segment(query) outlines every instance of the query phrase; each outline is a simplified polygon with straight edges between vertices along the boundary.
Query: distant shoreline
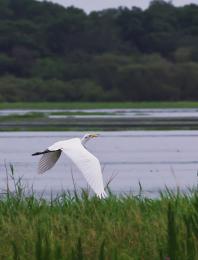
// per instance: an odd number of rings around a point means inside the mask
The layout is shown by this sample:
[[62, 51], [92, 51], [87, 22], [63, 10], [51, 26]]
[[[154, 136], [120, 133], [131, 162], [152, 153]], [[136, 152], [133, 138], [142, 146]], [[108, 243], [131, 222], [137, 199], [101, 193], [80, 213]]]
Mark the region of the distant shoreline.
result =
[[45, 118], [32, 118], [27, 119], [23, 118], [19, 120], [12, 119], [3, 121], [0, 121], [0, 131], [70, 131], [77, 130], [81, 131], [88, 130], [106, 130], [110, 131], [125, 130], [189, 130], [193, 129], [194, 130], [198, 129], [198, 119], [193, 117], [187, 118], [180, 118], [182, 117], [174, 118], [165, 118], [155, 117], [148, 118], [144, 117], [138, 118], [129, 118], [125, 117], [113, 118], [93, 118], [86, 117], [84, 118], [68, 117], [66, 118], [55, 119]]
[[0, 109], [100, 109], [121, 108], [119, 109], [130, 108], [140, 109], [143, 108], [198, 108], [198, 101], [171, 101], [173, 102], [165, 101], [154, 101], [150, 102], [144, 101], [142, 102], [4, 102], [0, 103]]
[[[64, 103], [57, 102], [13, 103], [0, 103], [0, 131], [54, 131], [93, 130], [111, 130], [115, 131], [120, 130], [185, 130], [198, 129], [198, 102], [188, 101], [183, 101], [179, 102], [98, 102], [94, 103], [88, 102], [78, 102]], [[184, 114], [175, 116], [173, 117], [169, 116], [169, 111], [172, 109], [179, 109], [182, 114], [185, 109], [193, 110], [194, 114], [190, 114], [186, 118]], [[147, 116], [148, 112], [145, 109], [170, 109], [166, 112], [166, 116], [159, 114], [155, 116]], [[125, 115], [121, 113], [121, 109], [135, 109], [135, 116]], [[116, 117], [114, 114], [113, 109], [117, 110]]]

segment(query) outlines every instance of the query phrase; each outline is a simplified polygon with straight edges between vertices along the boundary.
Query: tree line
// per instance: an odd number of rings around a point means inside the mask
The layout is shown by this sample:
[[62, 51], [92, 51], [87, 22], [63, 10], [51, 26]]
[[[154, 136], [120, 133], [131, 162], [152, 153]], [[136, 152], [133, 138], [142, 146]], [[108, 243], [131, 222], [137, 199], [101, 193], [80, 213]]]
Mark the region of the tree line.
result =
[[108, 9], [87, 14], [83, 10], [72, 7], [67, 8], [47, 1], [41, 2], [33, 0], [0, 0], [0, 101], [111, 101], [196, 100], [198, 96], [198, 5], [192, 4], [181, 7], [175, 7], [172, 3], [161, 0], [153, 0], [145, 11], [137, 7], [127, 8]]

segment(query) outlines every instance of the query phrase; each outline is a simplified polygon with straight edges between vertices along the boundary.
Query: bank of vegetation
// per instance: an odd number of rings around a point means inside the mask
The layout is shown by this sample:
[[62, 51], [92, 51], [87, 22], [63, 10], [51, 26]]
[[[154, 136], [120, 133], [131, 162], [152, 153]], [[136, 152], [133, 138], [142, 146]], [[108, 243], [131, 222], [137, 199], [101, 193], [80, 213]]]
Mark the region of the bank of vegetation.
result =
[[[80, 110], [83, 109], [156, 109], [154, 108], [163, 109], [176, 109], [181, 108], [188, 109], [197, 108], [198, 106], [198, 102], [196, 101], [157, 101], [153, 102], [1, 102], [0, 105], [0, 109], [26, 109], [24, 110], [33, 109], [39, 109], [41, 114], [43, 109], [55, 109], [53, 110], [60, 109], [66, 109], [70, 110], [74, 109], [76, 112], [77, 110], [76, 114], [80, 114]], [[98, 111], [97, 111], [96, 113], [103, 113]]]
[[121, 259], [173, 259], [184, 260], [188, 259], [192, 260], [198, 258], [198, 195], [196, 190], [188, 193], [188, 195], [176, 194], [169, 192], [162, 194], [160, 198], [153, 200], [139, 196], [125, 196], [117, 197], [111, 194], [104, 200], [100, 200], [95, 197], [89, 198], [86, 192], [80, 195], [67, 193], [51, 201], [47, 201], [41, 198], [39, 199], [32, 195], [28, 197], [25, 196], [22, 189], [18, 188], [15, 193], [9, 192], [0, 198], [0, 259], [36, 259], [40, 260], [49, 259]]
[[110, 101], [197, 100], [198, 94], [198, 6], [193, 4], [182, 7], [176, 7], [162, 0], [153, 0], [145, 11], [135, 7], [130, 9], [125, 8], [111, 9], [87, 14], [82, 10], [73, 7], [65, 8], [59, 5], [45, 1], [25, 0], [0, 0], [0, 101], [14, 102], [19, 101], [105, 101]]

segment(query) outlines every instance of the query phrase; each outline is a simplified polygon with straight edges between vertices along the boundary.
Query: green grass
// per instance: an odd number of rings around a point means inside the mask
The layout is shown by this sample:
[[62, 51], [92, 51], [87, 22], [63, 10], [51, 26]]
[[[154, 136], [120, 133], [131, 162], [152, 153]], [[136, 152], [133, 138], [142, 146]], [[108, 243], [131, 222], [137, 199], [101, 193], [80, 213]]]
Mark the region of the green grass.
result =
[[35, 120], [40, 119], [42, 119], [46, 117], [44, 113], [36, 112], [31, 112], [33, 113], [29, 113], [22, 115], [13, 114], [5, 116], [0, 116], [0, 122], [14, 121], [18, 121], [29, 120], [31, 121], [35, 119]]
[[103, 115], [112, 115], [111, 113], [99, 112], [91, 112], [77, 111], [73, 112], [70, 111], [66, 112], [50, 112], [50, 115], [61, 116], [88, 116]]
[[0, 109], [31, 109], [29, 108], [36, 109], [89, 109], [118, 108], [198, 108], [198, 102], [194, 101], [176, 101], [172, 102], [31, 102], [27, 103], [23, 102], [13, 103], [1, 103], [0, 105]]
[[170, 259], [198, 259], [198, 208], [198, 194], [193, 194], [189, 197], [180, 195], [174, 196], [166, 196], [156, 200], [152, 200], [135, 197], [126, 197], [117, 198], [111, 194], [107, 200], [101, 200], [95, 198], [88, 199], [86, 193], [81, 197], [77, 197], [73, 198], [66, 195], [56, 200], [48, 202], [41, 199], [37, 199], [33, 196], [27, 198], [19, 196], [7, 196], [0, 200], [0, 259], [101, 259], [165, 259], [170, 256]]
[[81, 196], [76, 193], [72, 196], [68, 193], [62, 195], [53, 200], [47, 201], [42, 198], [38, 199], [33, 195], [26, 197], [20, 179], [15, 185], [15, 192], [11, 193], [8, 189], [6, 194], [0, 198], [0, 259], [37, 259], [39, 260], [50, 259], [58, 260], [65, 259], [168, 259], [188, 260], [198, 259], [198, 191], [194, 190], [187, 195], [169, 192], [162, 194], [160, 198], [153, 200], [145, 198], [141, 196], [125, 196], [117, 197], [111, 194], [107, 199], [101, 200], [95, 197], [89, 198], [87, 192], [82, 192]]

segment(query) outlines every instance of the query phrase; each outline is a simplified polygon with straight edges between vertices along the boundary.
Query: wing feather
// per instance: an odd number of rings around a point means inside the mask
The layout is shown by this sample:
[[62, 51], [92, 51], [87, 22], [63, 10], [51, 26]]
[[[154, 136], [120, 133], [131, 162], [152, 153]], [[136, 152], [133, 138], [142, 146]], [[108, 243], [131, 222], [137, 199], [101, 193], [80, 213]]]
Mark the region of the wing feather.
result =
[[55, 151], [43, 154], [43, 156], [41, 158], [39, 162], [38, 169], [38, 173], [41, 174], [42, 174], [53, 167], [59, 158], [61, 154], [61, 150], [56, 150], [58, 151]]
[[85, 148], [81, 143], [80, 140], [76, 139], [77, 140], [68, 146], [65, 146], [62, 150], [73, 162], [82, 173], [90, 186], [99, 197], [105, 197], [107, 196], [104, 190], [104, 186], [102, 176], [101, 168], [99, 160], [92, 154], [87, 150]]

